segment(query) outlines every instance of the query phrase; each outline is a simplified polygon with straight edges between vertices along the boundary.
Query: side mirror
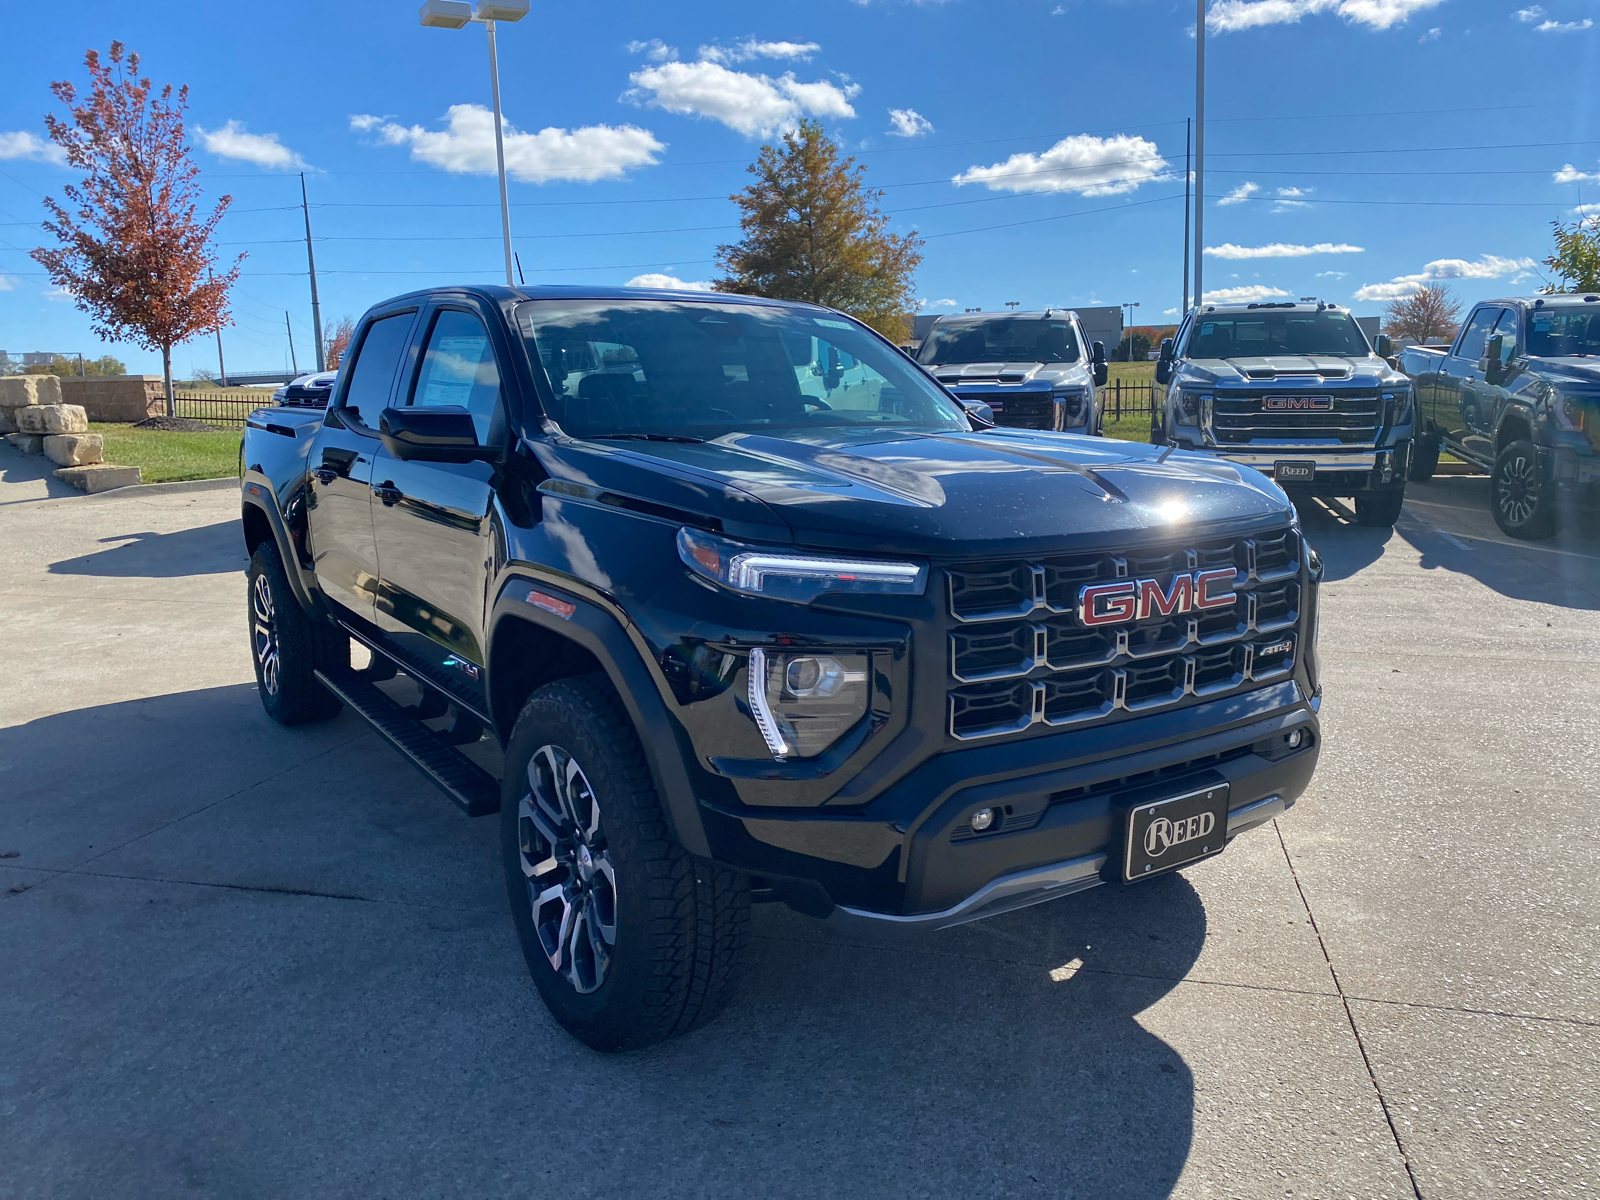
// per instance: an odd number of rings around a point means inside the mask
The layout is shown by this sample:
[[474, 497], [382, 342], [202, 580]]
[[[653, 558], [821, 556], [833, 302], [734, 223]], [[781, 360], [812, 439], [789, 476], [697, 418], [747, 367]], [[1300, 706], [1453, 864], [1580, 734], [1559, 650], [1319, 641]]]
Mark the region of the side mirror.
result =
[[1091, 344], [1091, 361], [1095, 364], [1100, 364], [1106, 362], [1106, 353], [1103, 341], [1093, 341]]
[[1107, 384], [1109, 376], [1109, 371], [1108, 366], [1104, 361], [1093, 364], [1093, 378], [1096, 386], [1103, 386]]
[[380, 436], [384, 445], [396, 459], [458, 463], [469, 462], [483, 456], [471, 414], [466, 408], [458, 406], [386, 408], [380, 416]]
[[1484, 356], [1480, 363], [1480, 369], [1484, 372], [1485, 382], [1496, 383], [1504, 376], [1501, 367], [1501, 358], [1503, 350], [1503, 337], [1497, 334], [1489, 338]]
[[1379, 333], [1375, 340], [1375, 350], [1378, 357], [1388, 359], [1392, 357], [1393, 353], [1392, 341], [1389, 336]]
[[1172, 360], [1168, 358], [1161, 358], [1156, 362], [1154, 375], [1157, 383], [1164, 385], [1169, 383], [1172, 376]]
[[957, 397], [958, 401], [966, 412], [991, 426], [996, 424], [995, 416], [991, 407], [987, 403], [973, 399], [969, 399]]

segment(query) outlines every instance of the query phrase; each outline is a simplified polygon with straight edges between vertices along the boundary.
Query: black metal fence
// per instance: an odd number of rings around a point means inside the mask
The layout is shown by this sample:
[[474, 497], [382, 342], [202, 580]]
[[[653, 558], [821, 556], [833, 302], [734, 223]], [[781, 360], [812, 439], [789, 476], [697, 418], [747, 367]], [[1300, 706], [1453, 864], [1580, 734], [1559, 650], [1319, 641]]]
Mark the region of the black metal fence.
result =
[[272, 394], [269, 390], [249, 391], [231, 390], [214, 392], [180, 391], [175, 394], [175, 416], [199, 420], [217, 426], [242, 428], [249, 413], [259, 408], [273, 406]]
[[1148, 381], [1125, 381], [1117, 378], [1100, 388], [1101, 420], [1106, 421], [1120, 421], [1126, 418], [1150, 418], [1153, 402], [1153, 385]]

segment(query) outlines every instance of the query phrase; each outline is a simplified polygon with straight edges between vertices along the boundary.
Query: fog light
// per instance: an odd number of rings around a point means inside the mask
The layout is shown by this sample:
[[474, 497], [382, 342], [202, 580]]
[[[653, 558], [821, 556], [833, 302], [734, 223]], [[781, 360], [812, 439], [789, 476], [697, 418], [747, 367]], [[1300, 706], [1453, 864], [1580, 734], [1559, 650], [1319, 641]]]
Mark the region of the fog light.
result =
[[1303, 743], [1303, 732], [1297, 729], [1289, 733], [1286, 738], [1288, 746], [1292, 749], [1298, 748]]
[[992, 808], [983, 808], [974, 813], [969, 822], [974, 832], [983, 832], [992, 826], [996, 815]]
[[866, 714], [870, 692], [867, 654], [859, 653], [828, 655], [791, 655], [759, 648], [751, 650], [748, 695], [751, 713], [774, 759], [814, 757], [826, 750]]

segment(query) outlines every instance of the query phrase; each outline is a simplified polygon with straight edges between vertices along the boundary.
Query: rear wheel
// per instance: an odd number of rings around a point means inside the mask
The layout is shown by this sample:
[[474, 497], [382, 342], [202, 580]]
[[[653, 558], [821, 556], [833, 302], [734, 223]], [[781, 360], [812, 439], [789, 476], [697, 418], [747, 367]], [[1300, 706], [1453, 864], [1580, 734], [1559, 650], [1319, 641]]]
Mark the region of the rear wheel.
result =
[[1553, 536], [1557, 527], [1557, 489], [1555, 483], [1541, 479], [1536, 446], [1531, 441], [1519, 440], [1510, 443], [1498, 454], [1491, 482], [1491, 509], [1497, 524], [1507, 535], [1525, 539], [1541, 539]]
[[247, 574], [247, 605], [253, 663], [262, 704], [269, 716], [286, 727], [327, 720], [338, 714], [343, 704], [314, 677], [317, 667], [348, 665], [349, 638], [304, 611], [292, 591], [276, 544], [267, 540], [254, 551]]
[[1440, 441], [1438, 434], [1423, 434], [1418, 436], [1413, 444], [1411, 461], [1407, 473], [1408, 480], [1415, 482], [1424, 482], [1431, 479], [1436, 471], [1441, 450]]
[[1392, 527], [1401, 515], [1405, 490], [1401, 487], [1365, 493], [1358, 493], [1355, 497], [1355, 510], [1358, 523], [1363, 526], [1374, 527]]
[[502, 796], [502, 848], [509, 899], [524, 958], [549, 1011], [566, 1030], [595, 1050], [607, 1052], [640, 1048], [694, 1028], [715, 1016], [731, 996], [748, 925], [750, 894], [747, 878], [688, 854], [670, 834], [639, 740], [621, 703], [603, 675], [557, 681], [536, 691], [523, 708], [509, 742]]

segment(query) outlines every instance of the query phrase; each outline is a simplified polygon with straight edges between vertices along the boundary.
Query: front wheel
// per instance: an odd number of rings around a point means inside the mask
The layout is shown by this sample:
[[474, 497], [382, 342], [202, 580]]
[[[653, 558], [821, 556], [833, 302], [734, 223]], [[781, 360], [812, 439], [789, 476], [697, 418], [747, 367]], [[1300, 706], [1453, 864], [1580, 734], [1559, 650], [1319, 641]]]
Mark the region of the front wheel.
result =
[[1537, 449], [1531, 441], [1520, 440], [1509, 443], [1498, 455], [1491, 481], [1491, 505], [1493, 516], [1501, 530], [1510, 536], [1525, 539], [1541, 539], [1553, 536], [1557, 527], [1557, 489], [1555, 483], [1541, 479]]
[[559, 680], [534, 692], [518, 717], [507, 750], [502, 797], [502, 850], [509, 900], [524, 959], [549, 1011], [568, 1032], [597, 1051], [634, 1050], [692, 1029], [717, 1015], [733, 991], [749, 920], [750, 894], [747, 878], [690, 855], [672, 838], [638, 738], [622, 705], [604, 675]]
[[[283, 725], [291, 726], [328, 720], [338, 714], [343, 704], [315, 678], [316, 667], [348, 665], [349, 641], [335, 629], [306, 613], [292, 592], [277, 546], [268, 540], [254, 551], [247, 573], [247, 606], [253, 663], [261, 701], [268, 715]], [[344, 663], [337, 661], [342, 649]]]
[[1393, 527], [1401, 514], [1404, 498], [1404, 488], [1400, 487], [1377, 492], [1359, 493], [1355, 496], [1355, 510], [1358, 524], [1370, 527]]

